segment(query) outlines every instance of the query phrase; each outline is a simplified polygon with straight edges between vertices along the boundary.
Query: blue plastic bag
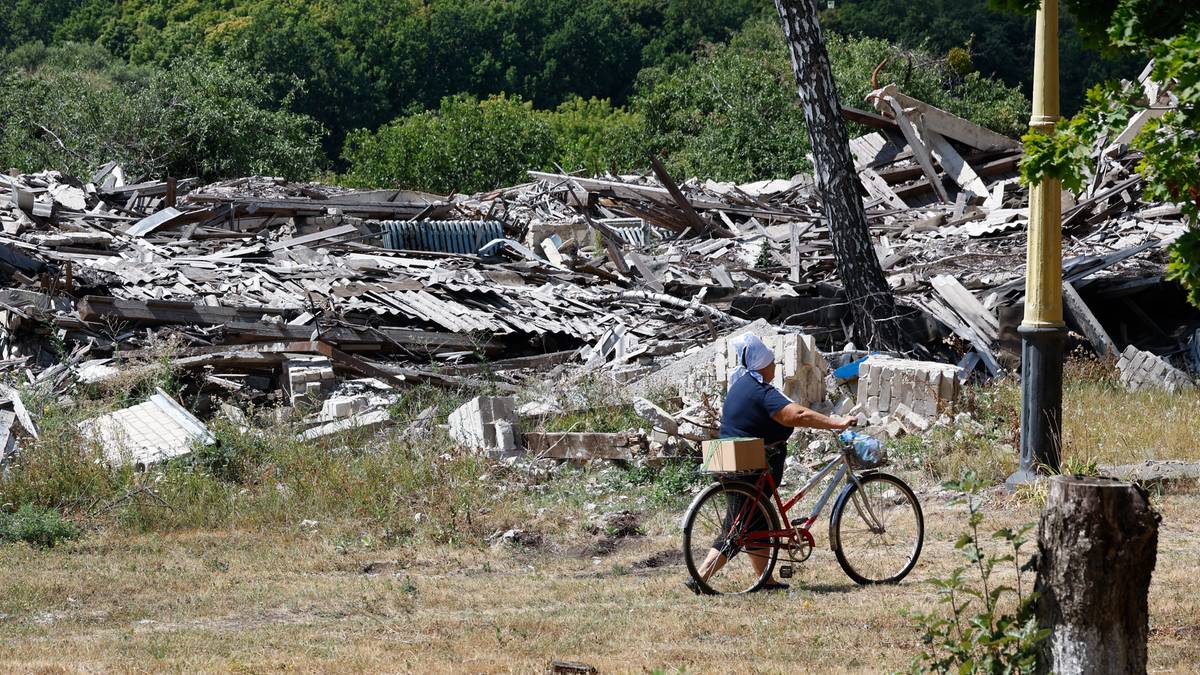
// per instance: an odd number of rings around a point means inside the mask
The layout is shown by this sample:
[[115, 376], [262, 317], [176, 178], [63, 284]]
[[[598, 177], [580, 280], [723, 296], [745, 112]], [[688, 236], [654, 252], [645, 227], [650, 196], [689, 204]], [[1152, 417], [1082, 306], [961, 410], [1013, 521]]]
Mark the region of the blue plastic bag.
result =
[[875, 466], [882, 462], [884, 456], [882, 443], [877, 439], [868, 435], [849, 430], [844, 430], [838, 435], [841, 441], [852, 448], [855, 456], [863, 466]]

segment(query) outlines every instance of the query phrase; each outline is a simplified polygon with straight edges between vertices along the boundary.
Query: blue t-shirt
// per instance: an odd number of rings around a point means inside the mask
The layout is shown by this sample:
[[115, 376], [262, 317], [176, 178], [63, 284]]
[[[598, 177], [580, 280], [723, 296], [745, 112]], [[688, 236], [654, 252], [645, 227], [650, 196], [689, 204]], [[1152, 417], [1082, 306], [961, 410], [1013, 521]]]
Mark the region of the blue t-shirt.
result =
[[748, 374], [739, 378], [728, 391], [724, 404], [719, 432], [721, 438], [746, 437], [755, 437], [764, 439], [764, 443], [769, 445], [786, 440], [794, 432], [792, 428], [778, 423], [770, 417], [792, 401], [770, 384], [761, 383]]

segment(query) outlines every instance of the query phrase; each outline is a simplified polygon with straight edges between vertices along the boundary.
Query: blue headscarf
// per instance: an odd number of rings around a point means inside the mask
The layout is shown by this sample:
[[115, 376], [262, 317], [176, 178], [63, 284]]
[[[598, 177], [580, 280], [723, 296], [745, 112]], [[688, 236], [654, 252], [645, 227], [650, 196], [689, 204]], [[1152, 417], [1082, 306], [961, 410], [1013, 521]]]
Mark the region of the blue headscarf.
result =
[[744, 375], [748, 375], [761, 383], [765, 383], [761, 374], [757, 371], [766, 367], [775, 361], [775, 353], [762, 342], [760, 338], [751, 332], [735, 339], [733, 344], [735, 352], [736, 367], [729, 375], [728, 385], [732, 387], [734, 383]]

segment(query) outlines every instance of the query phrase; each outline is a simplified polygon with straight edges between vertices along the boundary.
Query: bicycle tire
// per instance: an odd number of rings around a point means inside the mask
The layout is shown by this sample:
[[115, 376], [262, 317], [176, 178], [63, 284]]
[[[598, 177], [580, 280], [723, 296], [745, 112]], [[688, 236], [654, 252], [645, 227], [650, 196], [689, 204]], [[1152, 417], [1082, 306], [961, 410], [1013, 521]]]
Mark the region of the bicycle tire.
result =
[[[687, 511], [683, 521], [683, 552], [689, 574], [702, 592], [716, 595], [725, 594], [732, 595], [756, 591], [771, 576], [778, 558], [779, 550], [775, 544], [767, 547], [767, 562], [761, 574], [754, 574], [749, 556], [757, 554], [735, 550], [716, 571], [706, 576], [699, 571], [714, 543], [713, 522], [725, 518], [731, 496], [752, 500], [771, 530], [781, 530], [778, 513], [766, 496], [759, 497], [753, 484], [729, 481], [713, 483], [698, 494]], [[718, 532], [717, 537], [727, 537], [728, 533]], [[768, 543], [777, 544], [778, 538], [771, 538]], [[724, 520], [716, 527], [724, 529]]]
[[[838, 497], [830, 517], [830, 543], [840, 566], [852, 580], [861, 585], [897, 583], [910, 573], [917, 563], [923, 546], [924, 524], [921, 506], [911, 488], [899, 478], [885, 473], [869, 473], [859, 478], [858, 484], [851, 479]], [[862, 494], [867, 494], [871, 505], [871, 513], [878, 511], [877, 518], [882, 521], [882, 532], [871, 526], [867, 516], [863, 515]], [[870, 560], [863, 548], [874, 548], [876, 561]], [[876, 573], [870, 562], [878, 562], [886, 572]], [[888, 540], [888, 521], [892, 523], [892, 541]], [[891, 560], [902, 560], [893, 571]], [[911, 504], [911, 510], [904, 507]]]

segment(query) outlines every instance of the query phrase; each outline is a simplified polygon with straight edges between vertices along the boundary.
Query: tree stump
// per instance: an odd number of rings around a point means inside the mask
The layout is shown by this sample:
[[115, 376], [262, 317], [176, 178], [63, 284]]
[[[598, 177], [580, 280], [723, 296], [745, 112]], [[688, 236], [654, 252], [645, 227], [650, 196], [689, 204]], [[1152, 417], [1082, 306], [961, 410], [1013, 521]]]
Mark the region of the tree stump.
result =
[[1051, 629], [1051, 634], [1041, 645], [1039, 671], [1059, 673], [1146, 673], [1148, 624], [1148, 589], [1155, 564], [1159, 516], [1150, 506], [1146, 492], [1133, 484], [1111, 479], [1057, 476], [1050, 478], [1048, 498], [1041, 517], [1038, 542], [1037, 613], [1039, 626]]

